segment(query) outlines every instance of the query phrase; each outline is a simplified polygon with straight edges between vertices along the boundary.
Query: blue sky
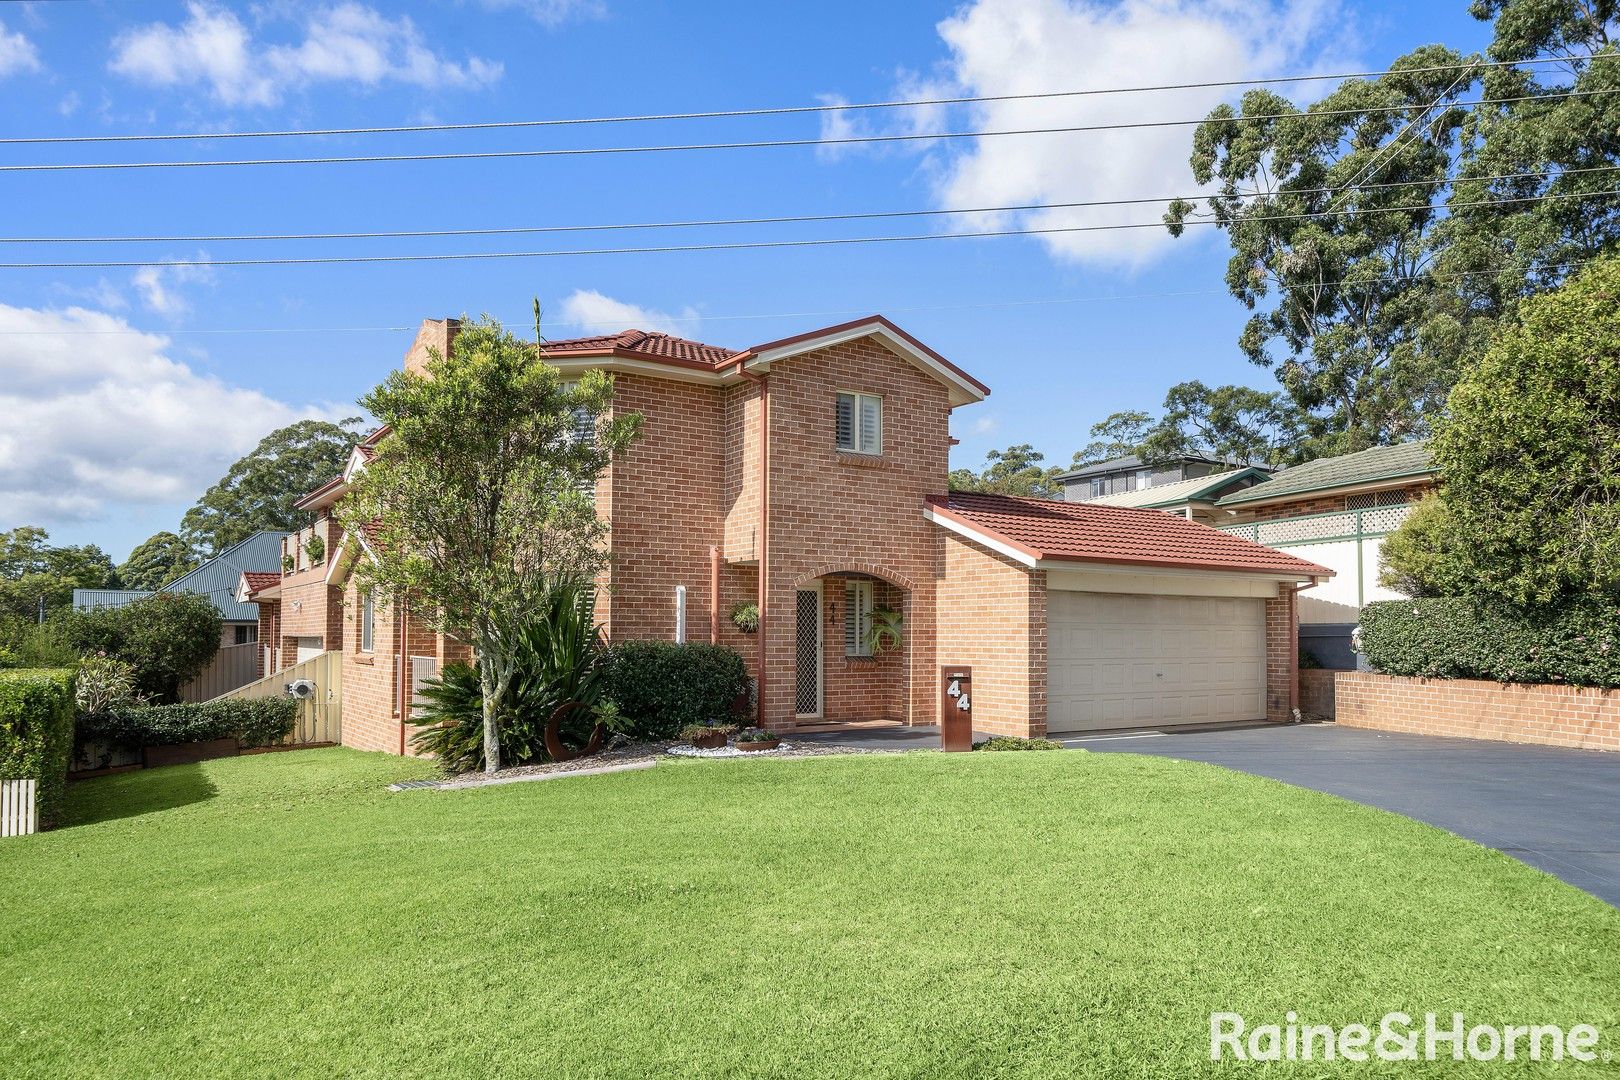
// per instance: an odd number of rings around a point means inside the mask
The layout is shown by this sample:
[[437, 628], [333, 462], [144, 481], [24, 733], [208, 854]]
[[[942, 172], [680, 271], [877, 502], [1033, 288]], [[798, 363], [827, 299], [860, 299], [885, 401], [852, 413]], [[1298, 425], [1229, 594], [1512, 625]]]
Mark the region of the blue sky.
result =
[[[553, 338], [640, 325], [741, 347], [875, 310], [886, 313], [994, 388], [990, 401], [958, 412], [956, 464], [977, 465], [987, 449], [1028, 441], [1062, 464], [1110, 411], [1158, 406], [1166, 387], [1189, 378], [1271, 385], [1234, 347], [1245, 313], [1221, 288], [1227, 250], [1213, 230], [1174, 241], [1154, 231], [850, 247], [326, 267], [0, 269], [0, 528], [43, 523], [60, 542], [98, 542], [117, 558], [179, 514], [268, 429], [302, 415], [340, 416], [402, 356], [421, 318], [485, 311], [523, 326], [538, 295]], [[657, 4], [618, 0], [493, 0], [431, 5], [86, 3], [0, 3], [0, 117], [7, 137], [335, 127], [610, 115], [1163, 83], [1378, 68], [1421, 43], [1480, 48], [1489, 33], [1456, 2], [974, 0], [970, 4]], [[522, 226], [998, 205], [1188, 193], [1187, 128], [843, 149], [805, 148], [519, 160], [0, 174], [4, 235], [179, 235]], [[0, 163], [471, 151], [1196, 118], [1226, 92], [1197, 91], [932, 110], [507, 131], [117, 145], [0, 147]], [[311, 242], [0, 246], [9, 261], [491, 251], [670, 242], [671, 233]], [[679, 239], [703, 242], [1155, 220], [1159, 206], [992, 217], [688, 230]]]

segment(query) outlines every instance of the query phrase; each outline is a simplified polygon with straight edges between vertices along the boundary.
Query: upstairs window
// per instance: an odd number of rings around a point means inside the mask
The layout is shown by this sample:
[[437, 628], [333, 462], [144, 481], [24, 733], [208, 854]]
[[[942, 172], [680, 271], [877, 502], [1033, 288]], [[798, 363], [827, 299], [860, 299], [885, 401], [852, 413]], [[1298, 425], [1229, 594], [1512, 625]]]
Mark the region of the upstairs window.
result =
[[369, 593], [362, 599], [360, 621], [360, 651], [369, 653], [374, 651], [375, 620], [374, 600]]
[[844, 630], [846, 657], [868, 657], [872, 655], [869, 646], [869, 638], [872, 627], [873, 595], [873, 583], [868, 580], [849, 580], [845, 586], [845, 623]]
[[1089, 490], [1091, 498], [1096, 498], [1108, 494], [1108, 481], [1106, 477], [1095, 477], [1090, 480]]
[[1143, 468], [1136, 471], [1136, 487], [1138, 490], [1150, 488], [1152, 484], [1153, 471], [1149, 468]]
[[846, 452], [876, 455], [881, 453], [882, 439], [882, 400], [879, 396], [841, 391], [837, 394], [835, 428], [837, 449]]

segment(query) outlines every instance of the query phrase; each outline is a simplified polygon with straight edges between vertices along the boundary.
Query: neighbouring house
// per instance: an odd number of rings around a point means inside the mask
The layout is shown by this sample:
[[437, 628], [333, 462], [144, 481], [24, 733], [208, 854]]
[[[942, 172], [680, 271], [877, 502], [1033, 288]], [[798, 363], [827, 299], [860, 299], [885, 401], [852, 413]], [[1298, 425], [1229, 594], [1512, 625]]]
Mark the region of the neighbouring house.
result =
[[1327, 668], [1353, 669], [1356, 665], [1349, 639], [1364, 604], [1402, 595], [1378, 585], [1379, 553], [1384, 539], [1408, 517], [1413, 503], [1436, 485], [1437, 470], [1431, 460], [1426, 439], [1313, 461], [1278, 472], [1268, 480], [1222, 497], [1216, 505], [1225, 518], [1217, 527], [1230, 534], [1304, 557], [1335, 570], [1334, 578], [1300, 596], [1301, 646]]
[[[220, 649], [211, 665], [179, 690], [184, 701], [205, 701], [252, 681], [263, 672], [258, 653], [260, 614], [257, 604], [237, 596], [239, 582], [243, 574], [275, 573], [278, 577], [284, 533], [276, 531], [259, 531], [231, 546], [188, 573], [163, 586], [160, 592], [204, 594], [214, 604], [221, 620]], [[73, 605], [78, 610], [120, 607], [153, 593], [140, 590], [74, 590]]]
[[1269, 471], [1261, 467], [1208, 455], [1187, 454], [1170, 459], [1150, 463], [1136, 456], [1125, 456], [1081, 467], [1057, 475], [1054, 479], [1063, 485], [1064, 500], [1080, 502], [1152, 489], [1205, 477], [1251, 469], [1264, 475]]
[[1215, 525], [1229, 517], [1216, 506], [1220, 499], [1266, 481], [1270, 475], [1266, 470], [1255, 467], [1243, 467], [1222, 472], [1210, 473], [1188, 479], [1157, 484], [1128, 491], [1080, 500], [1094, 504], [1159, 510], [1205, 524]]
[[[544, 343], [536, 357], [570, 377], [597, 367], [615, 376], [615, 407], [643, 414], [643, 433], [599, 480], [594, 499], [611, 528], [612, 559], [597, 595], [597, 614], [610, 638], [716, 642], [740, 651], [756, 684], [759, 720], [779, 732], [829, 724], [936, 724], [941, 713], [941, 665], [973, 665], [973, 720], [981, 731], [1021, 735], [1123, 726], [1288, 718], [1295, 701], [1295, 590], [1331, 576], [1325, 567], [1159, 511], [948, 493], [951, 411], [983, 400], [989, 388], [891, 322], [875, 316], [737, 350], [641, 331]], [[378, 431], [357, 447], [343, 473], [302, 500], [312, 523], [287, 539], [287, 559], [278, 578], [243, 576], [238, 596], [260, 603], [261, 635], [272, 672], [324, 651], [341, 651], [343, 742], [361, 748], [405, 753], [414, 686], [467, 649], [428, 631], [407, 604], [378, 604], [359, 593], [350, 570], [367, 553], [367, 537], [345, 535], [330, 514], [387, 431]], [[453, 320], [428, 320], [405, 356], [406, 368], [420, 370], [431, 351], [448, 352], [459, 325]], [[872, 655], [867, 632], [881, 609], [901, 613], [900, 647]], [[729, 612], [744, 602], [760, 607], [756, 633], [734, 626]]]

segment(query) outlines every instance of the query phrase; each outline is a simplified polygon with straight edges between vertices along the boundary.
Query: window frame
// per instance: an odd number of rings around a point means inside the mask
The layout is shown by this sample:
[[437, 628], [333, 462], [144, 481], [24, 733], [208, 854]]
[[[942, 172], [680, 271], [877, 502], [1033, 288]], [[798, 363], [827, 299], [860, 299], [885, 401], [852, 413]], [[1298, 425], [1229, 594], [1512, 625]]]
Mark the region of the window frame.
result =
[[868, 659], [873, 656], [868, 641], [875, 605], [875, 582], [865, 579], [846, 579], [844, 591], [844, 639], [846, 659]]
[[370, 654], [375, 652], [375, 602], [371, 593], [365, 593], [361, 599], [361, 607], [359, 623], [358, 648], [359, 652]]
[[1107, 475], [1090, 477], [1089, 486], [1090, 498], [1099, 498], [1105, 495], [1109, 494], [1109, 481]]
[[1136, 470], [1136, 486], [1138, 490], [1144, 490], [1152, 487], [1153, 469], [1145, 467]]
[[[883, 451], [883, 395], [853, 390], [837, 390], [835, 394], [835, 449], [840, 453], [861, 455], [871, 457], [881, 456]], [[839, 442], [837, 419], [839, 407], [845, 397], [851, 399], [851, 422], [850, 427], [851, 445], [846, 446]], [[874, 449], [864, 449], [866, 432], [862, 406], [863, 400], [875, 403], [877, 412], [875, 436], [872, 441]]]

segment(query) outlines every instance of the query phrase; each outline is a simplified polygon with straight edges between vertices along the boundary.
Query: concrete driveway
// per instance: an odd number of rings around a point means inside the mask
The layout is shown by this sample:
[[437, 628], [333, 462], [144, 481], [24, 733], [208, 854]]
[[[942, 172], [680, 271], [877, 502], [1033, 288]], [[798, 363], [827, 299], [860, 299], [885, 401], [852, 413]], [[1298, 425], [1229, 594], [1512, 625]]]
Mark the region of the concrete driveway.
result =
[[1129, 733], [1063, 739], [1066, 745], [1098, 752], [1131, 752], [1207, 762], [1320, 791], [1418, 819], [1511, 855], [1620, 907], [1620, 754], [1375, 732], [1325, 723], [1182, 733], [1161, 732]]

